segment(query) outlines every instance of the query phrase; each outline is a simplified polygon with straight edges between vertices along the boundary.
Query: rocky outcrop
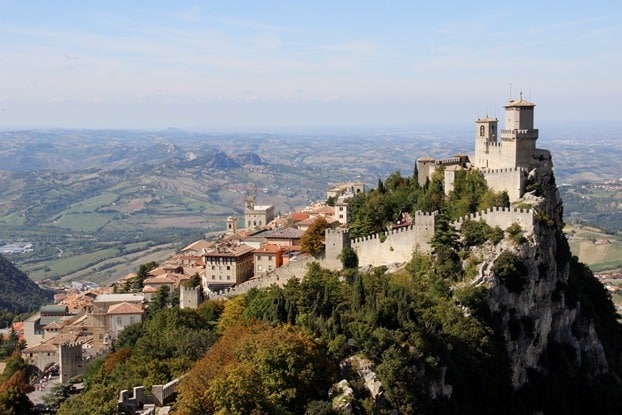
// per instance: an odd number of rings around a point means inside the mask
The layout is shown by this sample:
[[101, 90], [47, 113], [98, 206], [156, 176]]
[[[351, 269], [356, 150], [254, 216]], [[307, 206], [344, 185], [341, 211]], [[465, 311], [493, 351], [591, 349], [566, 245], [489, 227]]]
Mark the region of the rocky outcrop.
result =
[[[603, 345], [595, 329], [594, 320], [582, 314], [581, 303], [568, 298], [570, 293], [567, 288], [570, 284], [571, 258], [568, 246], [562, 232], [562, 203], [555, 182], [549, 153], [547, 157], [541, 157], [540, 166], [529, 173], [529, 181], [533, 190], [517, 202], [530, 205], [537, 211], [533, 234], [527, 234], [523, 244], [507, 239], [483, 254], [485, 259], [480, 268], [480, 275], [474, 282], [487, 285], [489, 289], [488, 304], [502, 331], [511, 368], [512, 384], [515, 389], [519, 389], [530, 381], [530, 372], [546, 375], [552, 370], [547, 366], [546, 357], [552, 348], [559, 347], [573, 351], [575, 369], [588, 366], [594, 376], [608, 372], [608, 364]], [[514, 253], [524, 265], [527, 272], [522, 278], [522, 289], [513, 289], [498, 275], [493, 271], [495, 262], [505, 250]]]

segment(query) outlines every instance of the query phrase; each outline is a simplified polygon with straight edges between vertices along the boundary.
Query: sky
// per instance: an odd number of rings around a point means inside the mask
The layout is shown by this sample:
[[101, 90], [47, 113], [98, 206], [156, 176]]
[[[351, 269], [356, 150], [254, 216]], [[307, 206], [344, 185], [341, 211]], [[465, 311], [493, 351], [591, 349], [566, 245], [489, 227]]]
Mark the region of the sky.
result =
[[620, 123], [618, 103], [622, 90], [622, 3], [618, 1], [381, 1], [228, 1], [0, 1], [0, 129], [23, 128], [121, 128], [144, 129], [177, 128], [206, 131], [273, 131], [285, 129], [393, 128], [422, 125], [470, 125], [479, 116], [501, 116], [504, 103], [521, 95], [536, 104], [536, 122]]

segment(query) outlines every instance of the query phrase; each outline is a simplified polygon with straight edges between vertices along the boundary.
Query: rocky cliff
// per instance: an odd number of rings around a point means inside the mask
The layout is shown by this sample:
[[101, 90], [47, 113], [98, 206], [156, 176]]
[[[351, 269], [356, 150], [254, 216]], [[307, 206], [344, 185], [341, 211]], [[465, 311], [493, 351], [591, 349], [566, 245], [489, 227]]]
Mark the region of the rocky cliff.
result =
[[[506, 239], [499, 244], [482, 252], [485, 259], [480, 267], [480, 275], [474, 282], [488, 287], [487, 302], [503, 338], [511, 370], [511, 383], [516, 393], [534, 397], [539, 396], [544, 401], [543, 408], [552, 407], [555, 397], [542, 397], [547, 389], [568, 397], [575, 393], [601, 399], [594, 405], [604, 405], [616, 413], [610, 405], [609, 390], [620, 390], [620, 326], [617, 322], [615, 310], [605, 289], [593, 276], [589, 270], [572, 257], [562, 229], [563, 207], [555, 181], [550, 154], [540, 159], [539, 166], [529, 173], [530, 191], [517, 203], [531, 205], [536, 211], [533, 232], [517, 240]], [[515, 257], [518, 273], [507, 272], [500, 262]], [[589, 410], [580, 406], [572, 408], [570, 412]]]
[[[551, 157], [547, 151], [539, 151], [537, 168], [529, 172], [527, 193], [512, 206], [529, 212], [529, 221], [500, 209], [470, 218], [471, 225], [499, 226], [500, 236], [477, 244], [467, 243], [466, 221], [458, 222], [460, 239], [449, 249], [436, 246], [432, 257], [416, 254], [406, 267], [388, 277], [390, 289], [383, 295], [372, 289], [365, 292], [368, 315], [375, 316], [382, 307], [393, 304], [396, 318], [389, 312], [373, 317], [372, 340], [356, 337], [361, 323], [352, 317], [354, 330], [350, 329], [358, 355], [345, 357], [340, 363], [342, 377], [332, 390], [333, 409], [342, 414], [360, 413], [361, 397], [367, 396], [378, 413], [465, 414], [547, 414], [622, 413], [615, 404], [622, 391], [622, 329], [608, 293], [587, 267], [572, 257], [563, 231], [563, 207], [555, 181]], [[445, 240], [451, 242], [451, 230], [446, 230]], [[443, 230], [437, 226], [435, 237]], [[344, 312], [341, 322], [349, 319]]]

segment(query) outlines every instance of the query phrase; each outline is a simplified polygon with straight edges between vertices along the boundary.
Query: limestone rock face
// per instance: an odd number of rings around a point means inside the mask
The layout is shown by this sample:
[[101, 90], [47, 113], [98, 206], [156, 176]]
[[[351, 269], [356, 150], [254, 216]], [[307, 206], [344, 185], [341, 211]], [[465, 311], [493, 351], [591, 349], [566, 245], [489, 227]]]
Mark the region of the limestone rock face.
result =
[[[548, 372], [544, 357], [549, 347], [557, 346], [570, 347], [574, 352], [576, 368], [586, 364], [593, 369], [595, 375], [608, 372], [608, 365], [603, 347], [594, 327], [594, 323], [581, 312], [581, 303], [569, 298], [564, 288], [568, 286], [570, 271], [570, 253], [562, 232], [562, 203], [555, 183], [550, 156], [540, 159], [540, 166], [530, 172], [530, 182], [537, 184], [532, 192], [526, 194], [519, 202], [531, 204], [536, 212], [533, 232], [525, 235], [527, 241], [521, 244], [506, 240], [484, 254], [484, 259], [476, 283], [488, 285], [489, 289], [488, 303], [491, 310], [500, 322], [511, 367], [513, 388], [518, 389], [529, 381], [529, 371]], [[509, 289], [492, 270], [494, 262], [503, 251], [510, 251], [516, 254], [527, 268], [527, 274], [522, 289], [518, 292]]]

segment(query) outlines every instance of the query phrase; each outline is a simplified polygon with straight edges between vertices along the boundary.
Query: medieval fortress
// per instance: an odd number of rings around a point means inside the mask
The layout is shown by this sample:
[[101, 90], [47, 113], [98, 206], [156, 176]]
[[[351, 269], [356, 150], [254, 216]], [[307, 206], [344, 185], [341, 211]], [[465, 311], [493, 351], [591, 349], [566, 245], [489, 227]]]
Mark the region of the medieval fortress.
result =
[[[507, 192], [511, 203], [521, 199], [525, 192], [530, 171], [540, 166], [543, 160], [550, 160], [550, 154], [547, 150], [537, 149], [538, 129], [534, 129], [534, 110], [535, 104], [523, 99], [521, 93], [520, 100], [510, 100], [504, 107], [504, 129], [498, 135], [498, 118], [478, 118], [475, 122], [475, 152], [473, 156], [457, 155], [448, 159], [437, 160], [429, 157], [423, 157], [417, 160], [419, 185], [424, 185], [438, 168], [442, 168], [444, 176], [444, 187], [446, 194], [452, 190], [456, 172], [460, 170], [478, 169], [483, 175], [490, 189]], [[326, 265], [332, 268], [340, 266], [338, 258], [344, 246], [349, 246], [358, 254], [359, 266], [379, 266], [408, 261], [415, 250], [426, 252], [430, 249], [429, 243], [434, 233], [437, 212], [416, 212], [410, 225], [385, 232], [351, 240], [345, 227], [326, 230]], [[534, 211], [530, 209], [504, 208], [494, 208], [462, 219], [452, 224], [458, 229], [464, 220], [483, 220], [491, 226], [497, 226], [504, 229], [517, 222], [525, 233], [532, 233], [534, 224]]]

